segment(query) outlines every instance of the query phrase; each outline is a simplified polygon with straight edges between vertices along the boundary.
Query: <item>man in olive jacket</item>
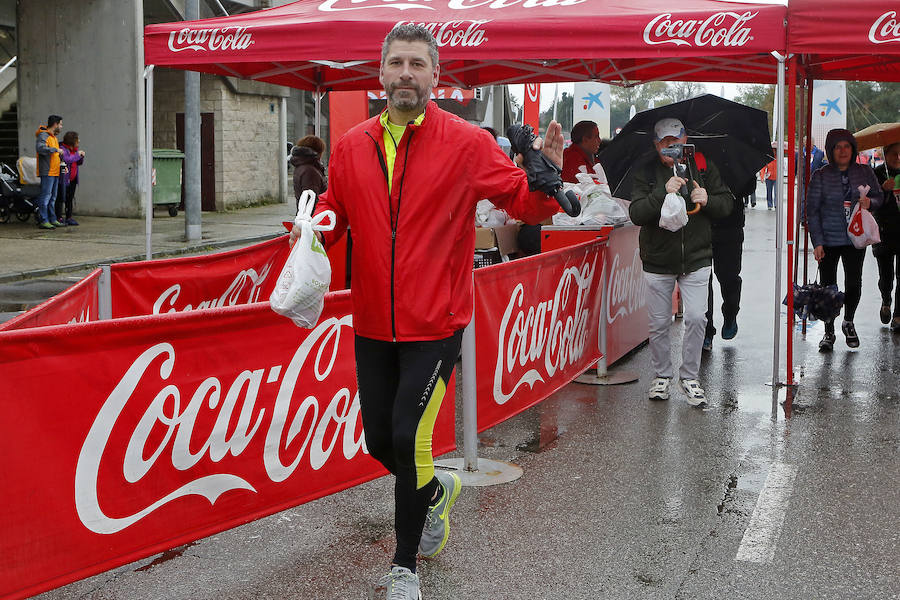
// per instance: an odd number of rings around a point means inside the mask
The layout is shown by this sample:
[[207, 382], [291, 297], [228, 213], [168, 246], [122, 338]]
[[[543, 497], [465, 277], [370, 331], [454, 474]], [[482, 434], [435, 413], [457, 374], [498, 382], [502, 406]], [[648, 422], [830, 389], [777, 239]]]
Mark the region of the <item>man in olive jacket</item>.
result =
[[[680, 384], [690, 406], [706, 405], [706, 395], [698, 379], [702, 345], [706, 328], [707, 290], [712, 260], [711, 220], [727, 216], [731, 209], [731, 193], [724, 184], [716, 167], [700, 156], [695, 159], [687, 158], [693, 181], [673, 175], [674, 160], [662, 154], [663, 148], [688, 142], [686, 130], [679, 119], [665, 118], [656, 123], [654, 130], [654, 143], [658, 156], [649, 163], [635, 168], [632, 190], [632, 199], [629, 211], [632, 222], [642, 227], [639, 242], [647, 291], [649, 322], [649, 342], [654, 376], [648, 395], [651, 400], [668, 400], [669, 384], [674, 375], [672, 364], [669, 331], [672, 321], [672, 294], [677, 281], [684, 304], [684, 329], [682, 361], [679, 373]], [[668, 192], [681, 195], [689, 212], [699, 205], [699, 211], [689, 215], [688, 224], [674, 233], [659, 226], [661, 208]]]

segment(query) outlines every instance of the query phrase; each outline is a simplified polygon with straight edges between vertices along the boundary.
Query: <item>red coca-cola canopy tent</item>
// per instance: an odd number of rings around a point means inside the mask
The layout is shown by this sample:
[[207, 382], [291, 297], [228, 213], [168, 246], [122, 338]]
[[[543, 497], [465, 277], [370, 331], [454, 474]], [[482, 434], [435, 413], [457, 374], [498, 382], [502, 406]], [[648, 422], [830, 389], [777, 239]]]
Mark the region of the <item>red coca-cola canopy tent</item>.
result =
[[785, 6], [778, 0], [682, 0], [678, 2], [603, 0], [303, 0], [280, 7], [231, 17], [153, 25], [145, 27], [145, 64], [253, 79], [303, 89], [378, 89], [377, 74], [381, 43], [387, 32], [399, 23], [422, 23], [433, 32], [441, 49], [442, 85], [468, 87], [502, 83], [597, 80], [625, 84], [657, 80], [694, 80], [702, 73], [703, 80], [772, 83], [776, 77], [776, 62], [769, 52], [785, 49]]
[[788, 7], [788, 51], [800, 55], [800, 64], [811, 79], [861, 80], [866, 81], [900, 81], [900, 5], [894, 0], [869, 0], [854, 2], [843, 0], [790, 0]]

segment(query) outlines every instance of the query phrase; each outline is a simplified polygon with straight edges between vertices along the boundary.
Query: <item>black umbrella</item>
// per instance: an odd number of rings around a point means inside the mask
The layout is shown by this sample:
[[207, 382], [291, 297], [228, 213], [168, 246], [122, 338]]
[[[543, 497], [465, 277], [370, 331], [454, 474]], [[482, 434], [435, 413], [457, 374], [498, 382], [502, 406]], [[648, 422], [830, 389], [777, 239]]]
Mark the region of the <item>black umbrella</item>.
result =
[[658, 120], [669, 117], [679, 118], [687, 130], [690, 142], [718, 169], [724, 182], [736, 195], [743, 195], [751, 180], [755, 181], [758, 171], [773, 159], [767, 112], [707, 94], [687, 100], [640, 112], [632, 118], [599, 156], [614, 197], [630, 199], [633, 171], [655, 158], [653, 127]]

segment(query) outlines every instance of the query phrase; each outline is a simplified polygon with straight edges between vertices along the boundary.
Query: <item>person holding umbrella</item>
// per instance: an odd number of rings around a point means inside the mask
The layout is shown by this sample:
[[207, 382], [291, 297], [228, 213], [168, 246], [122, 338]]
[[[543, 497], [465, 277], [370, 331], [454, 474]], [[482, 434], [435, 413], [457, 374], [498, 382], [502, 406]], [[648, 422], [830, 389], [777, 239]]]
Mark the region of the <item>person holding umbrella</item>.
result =
[[[732, 206], [732, 194], [723, 182], [716, 166], [702, 157], [683, 157], [678, 160], [687, 166], [690, 179], [674, 174], [676, 159], [671, 156], [673, 150], [687, 143], [687, 130], [678, 118], [662, 118], [653, 126], [653, 145], [657, 153], [648, 163], [634, 170], [629, 211], [632, 222], [641, 227], [639, 242], [641, 259], [648, 290], [649, 340], [654, 377], [648, 395], [651, 400], [667, 400], [673, 372], [669, 331], [672, 321], [672, 294], [677, 281], [684, 303], [684, 328], [682, 362], [679, 372], [680, 385], [690, 406], [704, 406], [707, 401], [706, 394], [698, 379], [702, 346], [706, 329], [707, 289], [711, 272], [712, 248], [710, 220], [727, 216]], [[677, 231], [671, 231], [660, 226], [661, 209], [667, 194], [679, 194], [690, 209], [687, 224]], [[703, 170], [697, 166], [705, 162]]]

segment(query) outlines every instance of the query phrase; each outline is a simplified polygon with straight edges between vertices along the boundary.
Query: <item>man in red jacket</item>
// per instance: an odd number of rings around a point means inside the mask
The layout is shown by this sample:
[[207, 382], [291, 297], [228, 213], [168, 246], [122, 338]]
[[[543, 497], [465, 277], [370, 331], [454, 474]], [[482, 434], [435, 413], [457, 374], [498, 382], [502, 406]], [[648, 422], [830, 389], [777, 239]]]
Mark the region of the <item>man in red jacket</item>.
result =
[[593, 168], [596, 163], [596, 154], [600, 146], [601, 141], [598, 125], [594, 121], [584, 120], [574, 124], [571, 133], [572, 144], [564, 150], [563, 162], [564, 166], [561, 177], [564, 182], [578, 183], [576, 176], [581, 166], [585, 167], [587, 173], [593, 174]]
[[[448, 513], [461, 489], [459, 477], [450, 472], [435, 472], [432, 456], [432, 429], [461, 346], [462, 330], [471, 319], [473, 307], [474, 222], [476, 202], [485, 198], [526, 222], [537, 223], [557, 212], [557, 202], [542, 193], [529, 193], [526, 173], [512, 164], [489, 133], [441, 109], [428, 100], [440, 74], [436, 42], [422, 26], [406, 25], [395, 27], [384, 40], [379, 78], [387, 94], [387, 111], [349, 130], [335, 146], [329, 165], [329, 189], [320, 196], [317, 212], [333, 210], [337, 217], [336, 227], [322, 236], [326, 249], [351, 227], [353, 240], [351, 279], [358, 386], [367, 451], [395, 475], [395, 527], [397, 546], [389, 574], [383, 579], [390, 599], [419, 599], [416, 555], [433, 556], [442, 550], [449, 534]], [[558, 122], [550, 123], [542, 151], [560, 166], [564, 141]]]

